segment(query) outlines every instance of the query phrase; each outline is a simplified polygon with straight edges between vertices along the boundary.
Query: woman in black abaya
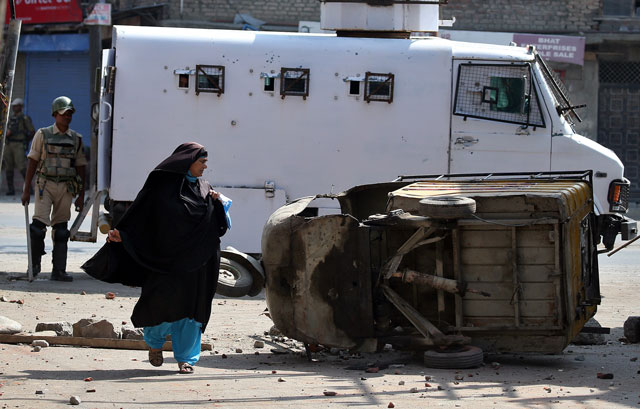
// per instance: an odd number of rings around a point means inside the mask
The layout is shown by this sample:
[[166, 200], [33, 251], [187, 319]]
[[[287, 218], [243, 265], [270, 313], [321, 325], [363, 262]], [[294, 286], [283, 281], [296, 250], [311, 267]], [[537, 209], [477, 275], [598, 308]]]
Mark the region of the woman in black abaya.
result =
[[182, 144], [150, 173], [142, 189], [122, 219], [108, 235], [108, 246], [115, 246], [109, 254], [111, 281], [141, 285], [142, 291], [131, 318], [135, 327], [144, 327], [144, 338], [150, 349], [149, 356], [150, 363], [155, 366], [162, 366], [163, 360], [161, 349], [167, 335], [171, 335], [174, 355], [181, 373], [192, 373], [194, 364], [199, 360], [201, 335], [208, 323], [218, 278], [220, 258], [220, 237], [225, 234], [227, 227], [224, 209], [217, 192], [213, 190], [207, 181], [199, 179], [207, 167], [207, 153], [202, 145], [192, 142]]

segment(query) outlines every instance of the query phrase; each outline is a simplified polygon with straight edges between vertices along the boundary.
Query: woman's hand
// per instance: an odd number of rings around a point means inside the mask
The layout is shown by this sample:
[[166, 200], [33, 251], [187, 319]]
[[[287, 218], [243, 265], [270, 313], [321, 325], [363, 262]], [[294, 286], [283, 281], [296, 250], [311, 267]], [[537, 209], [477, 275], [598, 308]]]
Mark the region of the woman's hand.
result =
[[117, 229], [113, 229], [108, 232], [107, 242], [121, 242], [122, 240], [119, 232]]
[[218, 200], [220, 195], [220, 193], [215, 191], [216, 190], [210, 189], [210, 192], [209, 192], [211, 196], [214, 200]]

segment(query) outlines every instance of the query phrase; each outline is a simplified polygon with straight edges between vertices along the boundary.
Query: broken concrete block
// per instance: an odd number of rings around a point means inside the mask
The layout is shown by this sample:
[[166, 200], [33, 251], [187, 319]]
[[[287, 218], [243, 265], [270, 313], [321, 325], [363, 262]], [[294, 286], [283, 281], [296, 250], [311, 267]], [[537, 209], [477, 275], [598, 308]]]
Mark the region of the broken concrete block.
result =
[[0, 316], [0, 334], [14, 334], [20, 332], [22, 328], [21, 324], [17, 322], [6, 317]]
[[28, 334], [31, 335], [35, 337], [43, 337], [41, 338], [50, 337], [55, 337], [59, 335], [54, 331], [39, 331], [37, 332], [32, 333]]
[[83, 319], [73, 324], [73, 337], [100, 338], [113, 338], [117, 339], [120, 338], [120, 334], [114, 330], [113, 324], [106, 320], [97, 321], [92, 319]]
[[33, 340], [31, 344], [34, 347], [39, 347], [44, 348], [49, 347], [49, 343], [45, 340]]
[[122, 339], [143, 340], [144, 338], [144, 333], [142, 328], [136, 328], [129, 326], [122, 326], [121, 329], [121, 333]]
[[629, 316], [623, 325], [624, 331], [624, 335], [627, 340], [632, 343], [636, 343], [640, 342], [640, 316]]
[[57, 336], [73, 336], [73, 328], [69, 322], [62, 321], [60, 322], [51, 322], [47, 323], [43, 322], [37, 324], [35, 330], [36, 332], [47, 331], [54, 331]]
[[[602, 345], [606, 344], [606, 342], [604, 334], [580, 333], [573, 339], [572, 343], [576, 345]], [[598, 321], [592, 318], [585, 324], [585, 327], [596, 327], [600, 328], [601, 326]]]

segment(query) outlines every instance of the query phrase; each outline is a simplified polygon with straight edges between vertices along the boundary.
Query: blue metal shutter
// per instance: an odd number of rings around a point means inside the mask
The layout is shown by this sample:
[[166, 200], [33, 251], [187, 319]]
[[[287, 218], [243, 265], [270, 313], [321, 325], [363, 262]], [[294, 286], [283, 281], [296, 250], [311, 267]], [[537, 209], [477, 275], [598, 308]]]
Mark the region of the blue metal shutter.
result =
[[26, 109], [27, 114], [31, 116], [36, 129], [48, 126], [54, 123], [51, 113], [51, 103], [57, 96], [66, 95], [72, 99], [76, 111], [70, 126], [74, 130], [82, 134], [84, 146], [90, 146], [90, 95], [89, 54], [84, 52], [34, 52], [27, 53]]

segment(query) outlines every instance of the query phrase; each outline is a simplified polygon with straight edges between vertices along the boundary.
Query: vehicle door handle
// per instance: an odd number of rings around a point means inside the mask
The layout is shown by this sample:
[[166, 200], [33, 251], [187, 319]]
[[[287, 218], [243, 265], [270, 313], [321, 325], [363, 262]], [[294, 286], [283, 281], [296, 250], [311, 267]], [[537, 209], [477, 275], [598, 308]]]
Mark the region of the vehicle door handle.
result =
[[475, 139], [471, 137], [458, 137], [455, 142], [454, 144], [459, 145], [469, 146], [472, 144], [478, 143], [480, 141], [477, 139]]

